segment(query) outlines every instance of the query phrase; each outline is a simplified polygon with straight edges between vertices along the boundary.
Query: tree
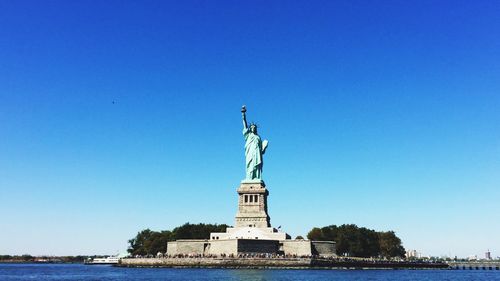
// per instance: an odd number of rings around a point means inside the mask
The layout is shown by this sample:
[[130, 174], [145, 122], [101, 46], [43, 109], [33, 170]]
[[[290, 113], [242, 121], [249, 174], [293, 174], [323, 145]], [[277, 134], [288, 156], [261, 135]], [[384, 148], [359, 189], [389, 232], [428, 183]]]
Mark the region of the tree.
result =
[[323, 237], [322, 232], [320, 228], [313, 228], [308, 234], [307, 236], [309, 240], [325, 240]]
[[345, 224], [340, 226], [332, 225], [320, 228], [314, 227], [308, 234], [308, 238], [311, 240], [327, 240], [336, 242], [336, 251], [338, 255], [343, 255], [359, 257], [374, 257], [381, 256], [392, 257], [404, 255], [404, 249], [401, 245], [401, 240], [392, 231], [388, 232], [379, 232], [352, 224]]
[[172, 241], [180, 239], [208, 239], [211, 232], [224, 232], [228, 226], [224, 224], [193, 224], [187, 223], [183, 225], [175, 228], [171, 231], [168, 230], [159, 232], [148, 229], [143, 230], [137, 233], [136, 237], [129, 240], [129, 247], [128, 252], [132, 255], [155, 255], [159, 252], [164, 253], [167, 251], [167, 247], [168, 241]]
[[155, 232], [154, 232], [149, 229], [145, 229], [138, 233], [135, 238], [131, 239], [128, 241], [130, 245], [128, 251], [131, 255], [145, 255], [149, 254], [149, 249], [151, 242], [151, 238]]
[[359, 235], [358, 242], [360, 246], [361, 250], [360, 252], [356, 254], [356, 256], [365, 257], [374, 257], [379, 255], [380, 251], [380, 246], [378, 238], [379, 238], [377, 232], [373, 230], [362, 227], [358, 229]]
[[172, 232], [174, 240], [183, 239], [209, 239], [211, 232], [224, 232], [228, 226], [224, 224], [202, 224], [204, 223], [194, 224], [187, 223], [179, 227], [173, 228]]
[[304, 240], [304, 237], [300, 235], [296, 236], [295, 240]]
[[147, 250], [148, 254], [155, 255], [159, 252], [164, 253], [165, 253], [167, 249], [167, 245], [168, 241], [171, 241], [171, 232], [169, 231], [163, 231], [159, 232], [154, 232], [150, 239], [151, 241]]
[[402, 245], [400, 238], [397, 237], [393, 231], [389, 231], [387, 232], [380, 232], [378, 233], [380, 245], [380, 255], [384, 257], [404, 257], [406, 252], [404, 247]]
[[32, 256], [28, 254], [23, 254], [21, 257], [22, 260], [25, 261], [32, 261], [34, 259], [33, 256]]

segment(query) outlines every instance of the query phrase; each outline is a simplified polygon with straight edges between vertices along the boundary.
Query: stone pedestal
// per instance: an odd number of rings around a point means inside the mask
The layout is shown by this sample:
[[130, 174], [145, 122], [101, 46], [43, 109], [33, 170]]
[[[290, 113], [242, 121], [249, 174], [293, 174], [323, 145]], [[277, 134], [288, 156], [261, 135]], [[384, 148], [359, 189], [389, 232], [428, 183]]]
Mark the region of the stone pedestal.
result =
[[167, 250], [167, 254], [173, 256], [181, 254], [186, 255], [208, 255], [223, 256], [245, 254], [279, 254], [303, 256], [307, 256], [316, 255], [329, 257], [335, 255], [335, 242], [327, 241], [292, 240], [288, 234], [275, 228], [271, 227], [267, 204], [267, 198], [269, 194], [264, 182], [260, 180], [254, 181], [242, 181], [238, 189], [238, 211], [236, 215], [234, 227], [228, 227], [225, 232], [211, 232], [209, 240], [180, 240], [168, 242]]
[[237, 191], [238, 193], [238, 211], [235, 218], [235, 227], [228, 227], [224, 233], [211, 233], [210, 240], [247, 239], [252, 240], [268, 240], [279, 241], [287, 239], [290, 239], [289, 235], [276, 229], [271, 226], [267, 206], [267, 198], [269, 194], [264, 182], [260, 180], [254, 181], [242, 181]]
[[246, 227], [267, 228], [271, 227], [270, 218], [268, 214], [267, 201], [268, 192], [263, 181], [259, 180], [257, 181], [242, 181], [237, 191], [239, 196], [238, 205], [238, 211], [236, 215], [236, 228], [242, 227]]

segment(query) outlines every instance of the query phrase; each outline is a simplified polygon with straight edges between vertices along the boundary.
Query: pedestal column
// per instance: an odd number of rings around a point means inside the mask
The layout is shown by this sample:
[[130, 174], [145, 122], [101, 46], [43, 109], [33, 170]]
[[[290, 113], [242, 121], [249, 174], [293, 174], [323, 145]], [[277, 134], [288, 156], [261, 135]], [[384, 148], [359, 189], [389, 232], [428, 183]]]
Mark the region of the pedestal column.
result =
[[236, 216], [236, 227], [254, 227], [263, 228], [270, 227], [270, 219], [267, 208], [267, 197], [269, 193], [263, 181], [243, 181], [240, 185], [237, 191], [239, 196], [238, 205], [238, 212]]

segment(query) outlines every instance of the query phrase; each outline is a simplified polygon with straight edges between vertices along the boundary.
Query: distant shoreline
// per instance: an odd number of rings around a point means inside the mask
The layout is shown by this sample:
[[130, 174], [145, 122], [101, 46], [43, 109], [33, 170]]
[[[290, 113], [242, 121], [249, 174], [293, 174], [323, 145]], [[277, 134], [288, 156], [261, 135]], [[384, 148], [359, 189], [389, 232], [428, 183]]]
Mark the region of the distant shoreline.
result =
[[[40, 263], [82, 263], [90, 256], [48, 256], [44, 255], [38, 256], [34, 256], [26, 254], [27, 255], [21, 255], [17, 256], [13, 255], [0, 255], [0, 263]], [[89, 257], [95, 257], [94, 255]]]
[[60, 261], [28, 261], [10, 260], [2, 260], [1, 262], [0, 260], [0, 264], [81, 264], [85, 263], [83, 261], [81, 262]]

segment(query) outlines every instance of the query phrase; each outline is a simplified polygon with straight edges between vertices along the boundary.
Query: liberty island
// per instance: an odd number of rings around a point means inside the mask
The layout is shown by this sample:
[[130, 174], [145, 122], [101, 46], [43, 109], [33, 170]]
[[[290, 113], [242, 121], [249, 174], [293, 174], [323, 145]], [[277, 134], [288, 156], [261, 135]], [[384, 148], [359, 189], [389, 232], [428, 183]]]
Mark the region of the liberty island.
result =
[[238, 197], [238, 205], [234, 227], [227, 227], [224, 232], [213, 232], [205, 239], [181, 239], [167, 242], [165, 253], [159, 253], [155, 256], [128, 258], [121, 259], [118, 266], [131, 267], [153, 266], [158, 267], [205, 267], [238, 268], [309, 268], [313, 267], [332, 268], [352, 267], [371, 268], [375, 267], [392, 268], [402, 268], [406, 267], [421, 268], [446, 268], [447, 264], [441, 264], [393, 262], [377, 263], [370, 259], [362, 259], [337, 257], [335, 241], [309, 240], [301, 238], [293, 239], [286, 233], [272, 226], [268, 210], [268, 201], [269, 191], [262, 177], [263, 171], [264, 156], [268, 146], [268, 140], [262, 140], [258, 133], [258, 126], [254, 123], [248, 124], [246, 118], [247, 109], [244, 105], [241, 110], [243, 125], [243, 135], [245, 142], [245, 176], [236, 190]]
[[[243, 134], [245, 142], [245, 177], [237, 188], [238, 198], [238, 209], [235, 219], [235, 226], [227, 228], [225, 232], [217, 232], [211, 233], [209, 239], [188, 239], [168, 242], [166, 257], [186, 256], [235, 257], [246, 255], [280, 256], [297, 256], [308, 257], [312, 256], [331, 257], [335, 256], [335, 242], [329, 241], [292, 240], [290, 235], [271, 226], [267, 200], [269, 192], [262, 178], [263, 164], [263, 156], [266, 151], [268, 144], [267, 140], [262, 141], [257, 131], [257, 125], [252, 122], [249, 126], [246, 119], [246, 106], [241, 108], [243, 124]], [[124, 260], [127, 264], [130, 260]]]

